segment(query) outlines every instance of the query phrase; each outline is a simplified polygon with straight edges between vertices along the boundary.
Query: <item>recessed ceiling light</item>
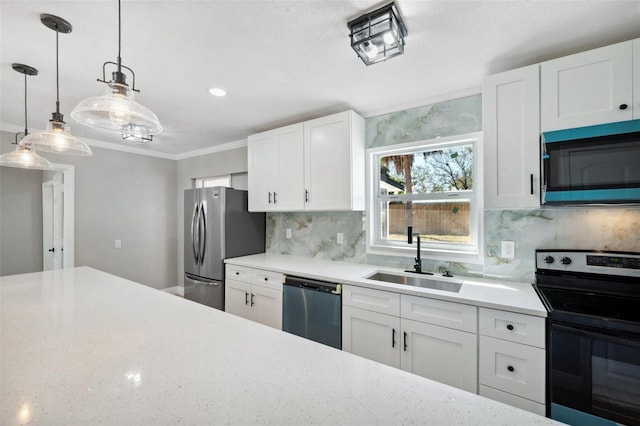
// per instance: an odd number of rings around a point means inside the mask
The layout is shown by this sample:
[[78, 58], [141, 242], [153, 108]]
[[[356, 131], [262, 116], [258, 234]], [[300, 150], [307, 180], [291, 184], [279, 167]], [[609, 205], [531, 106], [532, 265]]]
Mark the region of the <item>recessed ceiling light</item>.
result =
[[226, 96], [226, 91], [220, 88], [210, 88], [209, 91], [209, 93], [215, 96], [221, 97]]

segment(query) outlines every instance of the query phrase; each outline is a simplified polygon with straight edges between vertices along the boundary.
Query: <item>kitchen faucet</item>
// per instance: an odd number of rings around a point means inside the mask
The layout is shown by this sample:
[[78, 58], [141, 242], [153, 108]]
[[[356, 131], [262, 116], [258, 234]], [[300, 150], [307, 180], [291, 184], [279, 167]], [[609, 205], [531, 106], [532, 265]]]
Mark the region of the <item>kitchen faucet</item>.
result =
[[415, 236], [417, 240], [417, 255], [414, 260], [415, 264], [414, 262], [413, 270], [407, 270], [404, 272], [411, 272], [415, 273], [433, 275], [433, 273], [429, 272], [422, 272], [421, 254], [420, 252], [421, 248], [420, 241], [420, 237], [419, 233], [412, 233], [413, 226], [408, 226], [407, 231], [408, 238], [407, 243], [412, 245], [413, 241], [413, 237]]

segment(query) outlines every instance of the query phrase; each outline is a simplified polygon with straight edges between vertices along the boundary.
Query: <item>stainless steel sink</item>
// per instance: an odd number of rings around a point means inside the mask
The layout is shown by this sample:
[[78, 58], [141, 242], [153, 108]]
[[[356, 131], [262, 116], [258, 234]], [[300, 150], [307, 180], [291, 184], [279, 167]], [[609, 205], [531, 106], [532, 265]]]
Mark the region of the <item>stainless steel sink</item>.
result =
[[449, 279], [445, 280], [440, 280], [431, 278], [427, 278], [423, 276], [415, 276], [396, 274], [385, 272], [377, 272], [364, 278], [378, 281], [412, 286], [417, 287], [434, 289], [452, 292], [459, 292], [462, 286], [462, 281]]

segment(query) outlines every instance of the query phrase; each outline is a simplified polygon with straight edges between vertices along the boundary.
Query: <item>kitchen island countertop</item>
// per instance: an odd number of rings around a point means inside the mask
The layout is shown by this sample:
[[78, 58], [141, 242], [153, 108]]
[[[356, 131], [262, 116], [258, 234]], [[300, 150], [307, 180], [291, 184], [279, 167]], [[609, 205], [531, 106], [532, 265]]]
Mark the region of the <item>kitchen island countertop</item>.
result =
[[[383, 290], [450, 301], [544, 317], [548, 316], [547, 312], [531, 284], [504, 280], [477, 278], [465, 276], [459, 276], [448, 278], [438, 275], [432, 276], [439, 280], [452, 280], [463, 281], [460, 292], [452, 292], [377, 281], [365, 278], [378, 271], [386, 271], [403, 274], [403, 269], [380, 266], [285, 255], [264, 253], [247, 256], [225, 259], [226, 264], [265, 269], [292, 275], [300, 275], [309, 278]], [[421, 277], [429, 279], [431, 275], [421, 275]]]
[[229, 424], [423, 424], [515, 425], [554, 424], [552, 420], [289, 334], [87, 267], [4, 277], [0, 278], [1, 323], [0, 350], [0, 424], [181, 425]]

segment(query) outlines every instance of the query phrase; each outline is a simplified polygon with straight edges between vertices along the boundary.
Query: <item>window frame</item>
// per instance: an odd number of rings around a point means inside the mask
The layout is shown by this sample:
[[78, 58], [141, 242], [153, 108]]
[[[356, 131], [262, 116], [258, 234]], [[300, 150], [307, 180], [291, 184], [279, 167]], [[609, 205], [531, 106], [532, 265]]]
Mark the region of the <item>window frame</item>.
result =
[[[415, 243], [411, 245], [401, 241], [382, 241], [381, 234], [379, 202], [400, 201], [451, 200], [451, 195], [460, 199], [470, 198], [470, 243], [466, 244], [447, 243], [421, 242], [421, 255], [426, 258], [474, 263], [482, 263], [483, 253], [483, 208], [482, 131], [458, 135], [417, 141], [367, 149], [366, 156], [366, 170], [367, 182], [366, 193], [367, 197], [366, 212], [366, 252], [370, 254], [415, 257]], [[381, 195], [379, 184], [380, 180], [380, 158], [391, 155], [395, 155], [423, 150], [428, 150], [469, 144], [473, 145], [473, 189], [469, 192], [463, 192], [472, 195], [471, 197], [458, 196], [464, 193], [458, 191], [451, 191], [439, 193], [419, 194], [409, 194], [386, 196]]]

